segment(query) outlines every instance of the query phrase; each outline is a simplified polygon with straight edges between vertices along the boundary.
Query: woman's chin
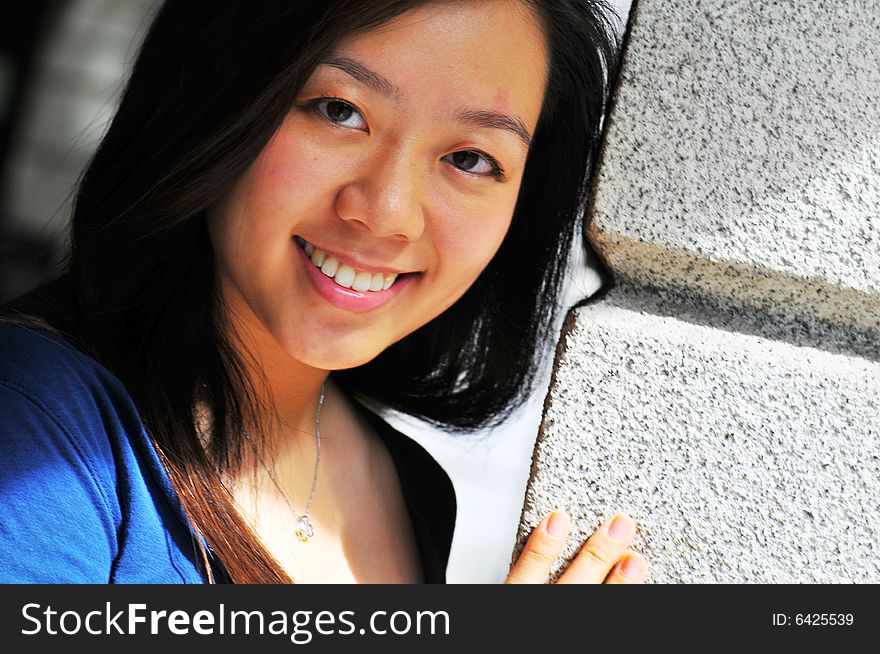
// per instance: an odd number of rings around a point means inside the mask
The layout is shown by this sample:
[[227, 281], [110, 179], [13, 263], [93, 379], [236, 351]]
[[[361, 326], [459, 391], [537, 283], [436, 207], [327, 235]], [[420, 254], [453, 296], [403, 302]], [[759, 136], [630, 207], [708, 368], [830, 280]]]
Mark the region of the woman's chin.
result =
[[329, 344], [324, 343], [317, 347], [304, 347], [303, 342], [289, 344], [285, 349], [292, 358], [309, 367], [317, 369], [330, 371], [354, 368], [365, 364], [372, 360], [381, 353], [382, 349], [377, 349], [373, 347], [361, 347], [339, 343]]
[[263, 322], [279, 347], [294, 361], [312, 368], [330, 371], [354, 368], [368, 363], [379, 355], [400, 337], [399, 333], [392, 331], [385, 320], [379, 320], [366, 326], [346, 324], [341, 320], [332, 321], [311, 316], [298, 315], [295, 321], [286, 316], [284, 320], [267, 320]]
[[376, 355], [356, 358], [350, 357], [316, 357], [303, 362], [314, 368], [331, 372], [334, 371], [355, 368], [365, 364], [374, 359]]

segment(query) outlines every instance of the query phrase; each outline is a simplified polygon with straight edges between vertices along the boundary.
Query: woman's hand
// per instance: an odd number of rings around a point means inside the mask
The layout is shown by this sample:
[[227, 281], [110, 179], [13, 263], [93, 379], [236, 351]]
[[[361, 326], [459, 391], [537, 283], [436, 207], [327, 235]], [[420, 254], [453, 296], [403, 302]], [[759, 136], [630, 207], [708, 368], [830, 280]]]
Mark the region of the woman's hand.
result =
[[[622, 584], [643, 583], [647, 569], [646, 562], [640, 554], [627, 550], [636, 532], [636, 525], [627, 515], [617, 514], [607, 521], [584, 543], [579, 552], [556, 582], [562, 584], [576, 583], [580, 584], [593, 583]], [[530, 536], [520, 556], [511, 569], [505, 583], [516, 584], [546, 583], [549, 576], [550, 568], [563, 549], [569, 530], [569, 518], [563, 511], [554, 511], [537, 526]]]

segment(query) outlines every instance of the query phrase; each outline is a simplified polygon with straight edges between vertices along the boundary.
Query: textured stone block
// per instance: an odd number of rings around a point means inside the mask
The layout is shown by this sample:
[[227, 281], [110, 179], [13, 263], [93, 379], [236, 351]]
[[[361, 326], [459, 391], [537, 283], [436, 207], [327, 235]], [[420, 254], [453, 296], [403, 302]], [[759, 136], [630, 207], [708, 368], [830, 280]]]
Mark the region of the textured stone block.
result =
[[748, 0], [642, 0], [635, 9], [614, 108], [610, 118], [591, 211], [590, 240], [620, 280], [684, 288], [733, 301], [763, 313], [777, 312], [844, 324], [880, 335], [880, 2], [873, 0], [841, 2], [759, 2]]
[[621, 303], [612, 294], [603, 301], [577, 309], [556, 369], [535, 454], [535, 466], [527, 495], [520, 541], [546, 512], [558, 505], [568, 509], [579, 531], [570, 538], [566, 559], [606, 516], [623, 509], [635, 518], [641, 527], [634, 545], [650, 561], [652, 582], [880, 582], [880, 379], [880, 363], [639, 311], [634, 297]]

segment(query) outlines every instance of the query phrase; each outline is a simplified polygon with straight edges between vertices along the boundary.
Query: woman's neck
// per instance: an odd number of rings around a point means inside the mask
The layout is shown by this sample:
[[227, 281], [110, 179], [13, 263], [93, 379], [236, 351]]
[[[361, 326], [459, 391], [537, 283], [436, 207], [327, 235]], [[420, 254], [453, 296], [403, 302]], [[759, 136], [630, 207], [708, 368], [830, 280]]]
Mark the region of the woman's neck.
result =
[[243, 365], [247, 378], [259, 403], [257, 421], [259, 432], [259, 442], [266, 446], [261, 449], [267, 452], [294, 446], [299, 442], [311, 442], [315, 439], [316, 413], [321, 393], [329, 375], [328, 371], [308, 366], [290, 356], [266, 327], [250, 312], [243, 317], [235, 317], [235, 337], [231, 340]]

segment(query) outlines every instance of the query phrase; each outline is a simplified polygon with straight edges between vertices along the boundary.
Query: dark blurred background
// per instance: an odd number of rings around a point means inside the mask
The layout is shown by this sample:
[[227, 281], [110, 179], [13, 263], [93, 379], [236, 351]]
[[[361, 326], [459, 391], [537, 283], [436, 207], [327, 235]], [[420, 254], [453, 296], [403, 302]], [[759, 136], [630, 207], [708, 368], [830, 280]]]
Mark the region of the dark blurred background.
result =
[[19, 3], [5, 3], [0, 11], [0, 303], [31, 289], [52, 274], [68, 248], [66, 234], [72, 195], [77, 179], [93, 153], [112, 116], [145, 27], [161, 0], [31, 0]]

